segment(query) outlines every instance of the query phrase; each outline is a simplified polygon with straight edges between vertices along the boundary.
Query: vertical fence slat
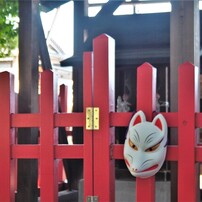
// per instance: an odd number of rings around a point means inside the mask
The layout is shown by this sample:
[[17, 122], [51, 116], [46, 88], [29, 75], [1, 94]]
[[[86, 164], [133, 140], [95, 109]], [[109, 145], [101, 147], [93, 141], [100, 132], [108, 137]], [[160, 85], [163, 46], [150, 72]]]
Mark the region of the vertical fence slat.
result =
[[9, 202], [15, 201], [15, 166], [15, 159], [11, 159], [11, 144], [14, 144], [14, 136], [13, 132], [14, 132], [11, 128], [11, 122], [10, 118], [11, 118], [10, 114], [15, 112], [14, 111], [15, 97], [13, 87], [13, 80], [14, 78], [7, 72], [5, 72], [0, 74], [0, 129], [1, 127], [0, 136], [0, 177], [2, 184], [0, 187], [0, 201]]
[[108, 36], [103, 34], [98, 37], [94, 39], [93, 43], [94, 59], [94, 106], [100, 108], [100, 126], [99, 130], [95, 130], [93, 135], [94, 141], [94, 183], [95, 181], [94, 190], [94, 194], [98, 196], [100, 201], [108, 201], [113, 202], [115, 199], [115, 193], [114, 189], [115, 185], [115, 181], [114, 160], [110, 158], [110, 153], [111, 144], [114, 143], [114, 128], [110, 128], [110, 123], [109, 114], [112, 110], [113, 113], [115, 107], [114, 98], [115, 64], [115, 43], [113, 39]]
[[[92, 137], [93, 133], [92, 130], [87, 130], [85, 129], [86, 123], [84, 123], [84, 199], [85, 201], [87, 196], [93, 196], [93, 148], [93, 141]], [[93, 99], [92, 90], [92, 52], [85, 52], [83, 58], [84, 63], [83, 68], [84, 68], [83, 73], [83, 94], [84, 99], [83, 103], [84, 107], [84, 111], [86, 114], [86, 107], [91, 107], [92, 105], [92, 97]]]
[[41, 75], [41, 85], [40, 108], [41, 121], [40, 134], [40, 178], [41, 188], [40, 192], [41, 202], [54, 202], [58, 201], [58, 191], [57, 166], [58, 160], [54, 159], [54, 145], [58, 143], [57, 130], [54, 126], [54, 114], [57, 110], [57, 103], [56, 99], [57, 89], [53, 88], [57, 86], [54, 85], [53, 72], [46, 70]]
[[[138, 66], [137, 75], [137, 110], [142, 110], [145, 114], [148, 121], [152, 121], [152, 114], [155, 109], [156, 97], [156, 69], [152, 67], [149, 63], [144, 63], [144, 64], [139, 67]], [[137, 178], [136, 183], [136, 200], [137, 202], [144, 201], [148, 201], [152, 202], [155, 201], [155, 178], [153, 175], [152, 177], [145, 179], [143, 179]], [[145, 195], [145, 191], [146, 189], [146, 193]]]
[[196, 167], [195, 156], [196, 137], [195, 122], [195, 112], [198, 111], [199, 99], [198, 91], [199, 87], [199, 69], [193, 65], [189, 63], [183, 63], [179, 68], [179, 95], [178, 99], [179, 103], [178, 110], [178, 152], [179, 150], [178, 159], [178, 202], [191, 201], [197, 201], [197, 195], [196, 191], [198, 188], [197, 180], [198, 176], [197, 165]]
[[68, 105], [68, 86], [67, 86], [63, 84], [61, 85], [60, 86], [60, 91], [59, 95], [60, 107], [61, 112], [67, 112], [68, 110], [67, 103]]

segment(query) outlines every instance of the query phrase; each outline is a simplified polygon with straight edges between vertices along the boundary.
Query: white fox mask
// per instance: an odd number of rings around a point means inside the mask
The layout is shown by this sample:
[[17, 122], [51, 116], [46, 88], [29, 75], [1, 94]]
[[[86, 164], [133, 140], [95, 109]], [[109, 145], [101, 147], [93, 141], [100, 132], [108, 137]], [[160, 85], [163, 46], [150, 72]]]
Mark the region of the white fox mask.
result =
[[152, 176], [156, 174], [160, 169], [164, 162], [166, 156], [167, 148], [167, 124], [165, 119], [160, 113], [155, 117], [152, 122], [146, 121], [145, 114], [141, 111], [137, 111], [132, 118], [129, 124], [128, 130], [126, 138], [124, 145], [124, 158], [126, 165], [130, 172], [133, 176], [143, 178], [147, 178]]

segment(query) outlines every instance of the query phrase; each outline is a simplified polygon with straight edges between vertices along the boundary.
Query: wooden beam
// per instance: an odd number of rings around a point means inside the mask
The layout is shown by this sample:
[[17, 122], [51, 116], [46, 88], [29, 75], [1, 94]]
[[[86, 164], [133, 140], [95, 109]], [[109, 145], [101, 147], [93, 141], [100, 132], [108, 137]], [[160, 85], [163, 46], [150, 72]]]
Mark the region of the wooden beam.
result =
[[[82, 1], [74, 1], [74, 34], [75, 32], [74, 39], [74, 53], [75, 57], [82, 58], [83, 52], [83, 34], [84, 28], [83, 30], [84, 10], [84, 0], [80, 0]], [[73, 111], [75, 112], [79, 112], [83, 111], [83, 70], [82, 61], [77, 61], [77, 62], [73, 64], [73, 82], [74, 80], [73, 89], [73, 98], [74, 96]], [[70, 188], [73, 189], [78, 189], [78, 184], [79, 180], [83, 178], [83, 161], [79, 159], [73, 159], [68, 161], [72, 165], [69, 169], [69, 177], [68, 179], [70, 183]], [[74, 144], [82, 144], [83, 142], [83, 129], [81, 128], [77, 127], [73, 128], [73, 140]]]
[[96, 18], [100, 18], [105, 16], [108, 15], [112, 16], [114, 11], [123, 3], [123, 0], [116, 1], [112, 0], [109, 0], [108, 2], [104, 4], [101, 10], [97, 15]]
[[[19, 113], [33, 113], [38, 111], [38, 48], [38, 44], [37, 29], [38, 29], [36, 16], [38, 11], [39, 2], [30, 0], [24, 1], [19, 0], [19, 16], [20, 18], [19, 31], [19, 79], [20, 85], [18, 101], [18, 109]], [[38, 194], [37, 185], [38, 170], [37, 160], [24, 160], [20, 159], [18, 162], [18, 167], [17, 198], [16, 198], [18, 202], [25, 201], [37, 201]], [[38, 128], [23, 128], [18, 130], [18, 144], [27, 144], [31, 143], [33, 144], [38, 142]]]
[[[187, 61], [192, 63], [197, 66], [199, 66], [200, 50], [200, 45], [199, 41], [200, 37], [199, 30], [199, 15], [198, 0], [185, 1], [187, 0], [182, 0], [176, 1], [171, 1], [172, 5], [172, 10], [170, 20], [171, 18], [170, 27], [170, 97], [171, 111], [174, 112], [178, 111], [178, 69], [179, 65]], [[178, 196], [177, 195], [177, 163], [171, 163], [171, 201], [177, 201]], [[178, 144], [177, 133], [177, 129], [171, 129], [171, 144]]]

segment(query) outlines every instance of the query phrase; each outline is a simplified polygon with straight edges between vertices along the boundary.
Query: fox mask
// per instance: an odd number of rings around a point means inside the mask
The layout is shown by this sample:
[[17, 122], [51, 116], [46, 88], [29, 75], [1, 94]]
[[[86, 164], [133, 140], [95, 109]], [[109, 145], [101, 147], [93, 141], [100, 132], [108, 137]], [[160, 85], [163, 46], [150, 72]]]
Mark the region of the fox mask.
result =
[[124, 145], [124, 159], [127, 167], [130, 172], [133, 176], [142, 178], [146, 178], [150, 177], [154, 175], [159, 171], [163, 164], [166, 156], [167, 148], [167, 124], [165, 119], [160, 113], [155, 117], [152, 122], [146, 121], [145, 114], [141, 111], [136, 112], [130, 121]]

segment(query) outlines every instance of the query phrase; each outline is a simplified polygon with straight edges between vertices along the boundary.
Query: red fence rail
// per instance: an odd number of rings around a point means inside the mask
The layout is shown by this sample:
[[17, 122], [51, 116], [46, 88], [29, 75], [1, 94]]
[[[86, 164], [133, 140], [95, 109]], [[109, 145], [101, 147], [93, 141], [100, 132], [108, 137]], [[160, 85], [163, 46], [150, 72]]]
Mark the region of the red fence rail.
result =
[[[15, 201], [16, 180], [15, 177], [15, 165], [16, 159], [38, 159], [40, 162], [40, 178], [41, 182], [40, 191], [41, 202], [46, 201], [53, 202], [58, 201], [57, 180], [58, 159], [84, 159], [84, 200], [89, 196], [98, 196], [100, 202], [111, 202], [115, 201], [115, 194], [114, 159], [123, 159], [123, 145], [114, 144], [114, 127], [127, 126], [133, 113], [122, 113], [114, 112], [115, 105], [114, 100], [114, 81], [115, 77], [114, 72], [114, 40], [106, 35], [102, 35], [93, 40], [93, 52], [84, 53], [84, 108], [83, 112], [75, 113], [61, 113], [57, 112], [57, 97], [54, 83], [54, 74], [50, 71], [44, 71], [41, 76], [41, 85], [40, 108], [39, 113], [33, 114], [23, 114], [15, 113], [15, 100], [13, 88], [13, 79], [11, 75], [5, 72], [0, 74], [0, 172], [0, 178], [4, 185], [0, 187], [0, 201]], [[197, 180], [198, 176], [197, 163], [202, 161], [202, 148], [197, 142], [197, 134], [196, 129], [202, 127], [202, 113], [199, 112], [199, 69], [190, 63], [184, 63], [179, 68], [179, 79], [178, 112], [173, 112], [163, 113], [170, 128], [178, 128], [178, 145], [169, 145], [166, 160], [178, 162], [178, 202], [191, 201], [197, 201], [197, 193], [198, 187]], [[156, 69], [149, 64], [145, 63], [137, 69], [137, 109], [143, 110], [148, 120], [151, 120], [155, 110], [156, 80]], [[79, 127], [84, 127], [84, 143], [80, 145], [66, 145], [58, 144], [57, 139], [57, 127], [68, 127], [66, 126]], [[155, 177], [145, 179], [136, 179], [136, 201], [155, 201]], [[38, 127], [40, 130], [40, 143], [37, 145], [18, 145], [15, 141], [16, 137], [15, 128], [20, 128], [22, 127]], [[100, 111], [100, 126], [99, 130], [86, 130], [86, 107], [99, 107]]]

